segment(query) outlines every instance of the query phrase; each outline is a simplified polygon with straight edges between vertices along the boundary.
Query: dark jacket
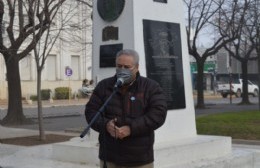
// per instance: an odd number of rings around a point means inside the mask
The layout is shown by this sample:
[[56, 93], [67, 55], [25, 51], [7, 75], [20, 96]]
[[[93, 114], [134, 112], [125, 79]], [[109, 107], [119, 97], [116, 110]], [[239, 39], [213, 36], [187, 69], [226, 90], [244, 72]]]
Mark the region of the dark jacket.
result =
[[[165, 97], [161, 88], [158, 83], [148, 78], [142, 77], [138, 73], [136, 81], [129, 87], [127, 93], [123, 94], [119, 91], [115, 94], [104, 111], [104, 118], [100, 117], [93, 125], [92, 128], [100, 133], [99, 138], [100, 147], [99, 152], [99, 158], [103, 160], [105, 159], [110, 162], [123, 166], [137, 166], [153, 162], [154, 158], [153, 154], [154, 134], [154, 130], [160, 127], [165, 121], [167, 110]], [[116, 81], [116, 77], [114, 76], [103, 80], [99, 82], [86, 106], [85, 113], [88, 124], [96, 113], [113, 91], [113, 87]], [[121, 140], [111, 137], [106, 130], [106, 125], [108, 121], [117, 117], [117, 126], [129, 125], [131, 130], [131, 135]], [[101, 132], [105, 130], [105, 132]]]

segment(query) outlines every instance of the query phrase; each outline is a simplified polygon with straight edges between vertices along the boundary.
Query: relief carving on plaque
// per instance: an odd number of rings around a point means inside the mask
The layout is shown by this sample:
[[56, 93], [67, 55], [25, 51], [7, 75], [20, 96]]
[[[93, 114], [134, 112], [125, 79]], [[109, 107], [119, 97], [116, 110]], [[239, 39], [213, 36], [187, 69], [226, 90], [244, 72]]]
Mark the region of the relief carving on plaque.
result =
[[[178, 58], [172, 54], [175, 52], [170, 50], [174, 50], [174, 44], [178, 39], [178, 37], [177, 36], [173, 34], [169, 34], [169, 31], [162, 30], [158, 30], [154, 35], [154, 38], [150, 39], [149, 38], [149, 42], [152, 47], [153, 48], [158, 51], [158, 55], [156, 56], [163, 57], [173, 57]], [[168, 36], [170, 35], [171, 37]]]
[[102, 32], [102, 41], [114, 40], [118, 40], [118, 27], [110, 26], [108, 26], [104, 28]]

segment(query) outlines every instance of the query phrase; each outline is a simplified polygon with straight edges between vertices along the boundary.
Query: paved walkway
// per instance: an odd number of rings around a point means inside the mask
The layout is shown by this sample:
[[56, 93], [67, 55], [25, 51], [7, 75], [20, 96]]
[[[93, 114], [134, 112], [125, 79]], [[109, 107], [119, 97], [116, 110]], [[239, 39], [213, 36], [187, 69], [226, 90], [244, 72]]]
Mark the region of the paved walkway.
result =
[[[69, 168], [76, 167], [81, 168], [85, 167], [79, 164], [68, 163], [64, 163], [56, 161], [50, 159], [51, 155], [51, 149], [52, 151], [51, 145], [41, 145], [32, 147], [28, 147], [12, 145], [2, 144], [0, 142], [0, 168], [35, 168], [35, 166], [41, 168]], [[0, 125], [0, 139], [19, 137], [30, 136], [35, 135], [39, 135], [39, 131], [37, 130], [22, 129], [5, 127]], [[85, 99], [59, 100], [47, 101], [42, 101], [44, 108], [60, 106], [85, 105], [88, 100], [87, 98]], [[1, 118], [7, 114], [3, 113], [5, 112], [8, 106], [8, 102], [5, 100], [0, 100], [0, 114]], [[37, 102], [31, 102], [23, 101], [23, 108], [37, 108]], [[47, 133], [64, 134], [69, 135], [73, 135], [73, 133], [59, 132], [45, 132]], [[60, 114], [54, 114], [57, 115], [71, 115], [69, 114], [64, 114], [64, 112], [60, 112]], [[44, 115], [52, 115], [48, 113]], [[35, 115], [33, 114], [26, 114], [29, 115]], [[79, 136], [76, 133], [75, 136]]]
[[1, 144], [0, 147], [0, 151], [7, 150], [9, 151], [9, 155], [1, 155], [1, 151], [0, 154], [0, 168], [87, 168], [86, 164], [76, 163], [64, 162], [52, 159], [52, 145], [43, 145], [31, 147], [21, 147], [6, 145]]
[[[86, 104], [86, 103], [88, 100], [88, 98], [83, 98], [85, 99], [78, 99], [62, 100], [46, 100], [42, 101], [42, 103], [43, 107], [47, 107], [62, 106], [80, 105]], [[32, 101], [34, 102], [24, 100], [22, 102], [23, 104], [23, 108], [28, 108], [37, 107], [37, 101]], [[6, 100], [0, 100], [0, 109], [7, 109], [8, 105], [8, 101]]]

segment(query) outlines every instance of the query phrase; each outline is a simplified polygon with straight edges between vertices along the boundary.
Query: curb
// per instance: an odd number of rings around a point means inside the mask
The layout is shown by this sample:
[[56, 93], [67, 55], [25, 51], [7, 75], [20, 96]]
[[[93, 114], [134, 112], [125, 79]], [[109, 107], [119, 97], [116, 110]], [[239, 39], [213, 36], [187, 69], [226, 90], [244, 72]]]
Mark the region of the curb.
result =
[[260, 141], [258, 140], [251, 140], [237, 139], [232, 139], [232, 144], [236, 144], [249, 145], [260, 145]]
[[[52, 115], [43, 115], [43, 118], [52, 118], [67, 117], [79, 116], [83, 115], [79, 113], [76, 113], [72, 114], [60, 114], [54, 115], [56, 114]], [[25, 118], [32, 119], [38, 119], [38, 116], [34, 115], [36, 116], [24, 115], [27, 117]]]
[[[81, 105], [85, 105], [88, 101], [88, 99], [80, 99], [74, 100], [76, 99], [73, 99], [69, 100], [56, 100], [52, 101], [46, 100], [47, 101], [43, 100], [42, 102], [42, 106], [43, 108], [48, 107], [65, 106]], [[38, 106], [37, 101], [33, 101], [32, 103], [25, 102], [27, 101], [22, 101], [22, 107], [25, 108], [37, 108]], [[0, 109], [4, 110], [8, 108], [8, 104], [6, 101], [5, 103], [0, 103]], [[1, 99], [0, 101], [1, 102]]]

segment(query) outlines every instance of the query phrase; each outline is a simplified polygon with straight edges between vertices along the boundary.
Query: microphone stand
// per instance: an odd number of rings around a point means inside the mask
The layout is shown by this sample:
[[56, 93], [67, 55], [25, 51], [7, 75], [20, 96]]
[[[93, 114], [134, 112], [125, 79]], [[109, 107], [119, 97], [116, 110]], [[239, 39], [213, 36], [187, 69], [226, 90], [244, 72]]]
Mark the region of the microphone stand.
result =
[[[81, 134], [80, 137], [83, 138], [89, 131], [91, 127], [98, 118], [104, 111], [105, 108], [109, 102], [116, 93], [118, 91], [118, 87], [116, 84], [115, 86], [112, 93], [109, 97], [101, 107], [92, 119], [91, 121]], [[106, 155], [104, 160], [103, 167], [103, 168], [107, 168], [106, 157]], [[101, 131], [105, 134], [105, 130]], [[104, 142], [105, 144], [105, 140], [104, 138]], [[104, 123], [104, 120], [103, 121]], [[104, 137], [105, 139], [105, 136]]]
[[101, 107], [92, 119], [91, 121], [81, 134], [80, 137], [83, 138], [89, 131], [91, 127], [98, 118], [104, 111], [105, 108], [109, 102], [118, 90], [118, 87], [114, 87], [113, 91], [111, 95], [109, 97]]

